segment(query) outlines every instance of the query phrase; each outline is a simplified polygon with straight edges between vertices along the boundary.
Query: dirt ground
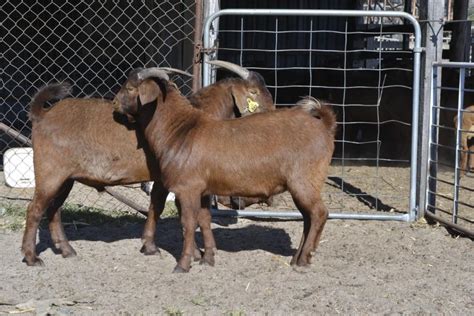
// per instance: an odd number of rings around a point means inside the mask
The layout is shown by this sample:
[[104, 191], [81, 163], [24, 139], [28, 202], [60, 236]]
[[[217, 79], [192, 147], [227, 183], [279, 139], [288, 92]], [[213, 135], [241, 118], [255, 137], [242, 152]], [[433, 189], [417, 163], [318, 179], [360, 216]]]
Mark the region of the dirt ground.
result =
[[[78, 254], [75, 258], [64, 259], [53, 251], [48, 230], [44, 228], [39, 233], [38, 253], [45, 263], [45, 267], [27, 267], [22, 261], [20, 249], [22, 230], [14, 231], [0, 228], [0, 313], [53, 314], [61, 315], [82, 314], [147, 314], [184, 315], [205, 314], [211, 315], [292, 314], [435, 314], [469, 315], [474, 309], [474, 249], [472, 239], [452, 237], [444, 228], [422, 223], [329, 220], [311, 267], [302, 269], [289, 266], [290, 259], [296, 250], [303, 228], [302, 221], [290, 221], [217, 218], [213, 226], [218, 248], [215, 267], [201, 266], [196, 262], [188, 274], [171, 274], [180, 254], [182, 243], [180, 223], [176, 218], [165, 219], [159, 222], [157, 240], [162, 256], [144, 256], [139, 252], [143, 219], [127, 217], [119, 221], [105, 214], [100, 220], [85, 225], [80, 217], [66, 219], [66, 232]], [[324, 201], [334, 211], [376, 211], [403, 213], [407, 209], [408, 168], [383, 168], [347, 167], [343, 169], [333, 166], [333, 176], [328, 180]], [[278, 206], [281, 210], [294, 208], [288, 197], [279, 197]], [[22, 197], [17, 192], [3, 188], [2, 195], [9, 203], [13, 197]], [[473, 177], [465, 177], [462, 184], [472, 187]], [[474, 210], [465, 209], [465, 217], [472, 221]], [[473, 195], [463, 194], [466, 202], [473, 203]], [[440, 194], [450, 194], [449, 189], [439, 186]], [[339, 176], [345, 179], [345, 189], [341, 190]], [[26, 201], [32, 192], [22, 191]], [[447, 173], [440, 173], [448, 179], [453, 176]], [[450, 201], [442, 207], [450, 208]]]
[[100, 313], [191, 315], [195, 314], [236, 315], [269, 313], [274, 314], [361, 314], [365, 313], [388, 314], [396, 313], [469, 315], [474, 309], [474, 249], [471, 239], [451, 237], [444, 228], [429, 226], [423, 223], [373, 222], [329, 220], [311, 267], [297, 270], [288, 264], [302, 232], [302, 221], [256, 221], [247, 219], [227, 220], [212, 224], [219, 249], [215, 267], [201, 266], [195, 262], [189, 274], [171, 274], [182, 245], [178, 219], [167, 219], [160, 222], [157, 240], [163, 256], [145, 256], [139, 253], [142, 222], [119, 225], [67, 225], [67, 233], [79, 256], [66, 260], [52, 252], [48, 230], [41, 230], [38, 248], [45, 267], [28, 267], [23, 263], [20, 251], [21, 232], [0, 232], [0, 313], [22, 312], [58, 314], [62, 315]]

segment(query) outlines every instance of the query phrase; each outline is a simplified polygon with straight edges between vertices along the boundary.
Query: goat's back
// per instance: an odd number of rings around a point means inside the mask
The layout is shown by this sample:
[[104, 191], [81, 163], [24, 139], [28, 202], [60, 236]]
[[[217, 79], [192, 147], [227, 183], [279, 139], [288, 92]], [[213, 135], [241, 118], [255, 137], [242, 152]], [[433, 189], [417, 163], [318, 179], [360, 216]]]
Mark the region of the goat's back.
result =
[[39, 173], [51, 166], [55, 166], [59, 172], [64, 172], [67, 176], [91, 185], [101, 185], [147, 181], [150, 177], [143, 147], [146, 142], [140, 141], [135, 129], [131, 129], [114, 116], [113, 107], [111, 101], [100, 99], [75, 99], [71, 98], [62, 100], [56, 103], [45, 113], [40, 121], [33, 123], [32, 138], [33, 142], [35, 170]]
[[[193, 146], [191, 151], [184, 150], [180, 153], [188, 153], [189, 157], [166, 158], [167, 161], [182, 162], [179, 166], [175, 165], [175, 169], [181, 169], [178, 173], [190, 178], [205, 178], [208, 185], [206, 193], [210, 193], [222, 195], [267, 196], [281, 192], [286, 189], [289, 182], [303, 181], [307, 179], [314, 182], [314, 186], [320, 186], [326, 175], [334, 148], [334, 135], [332, 130], [328, 128], [322, 120], [312, 116], [303, 110], [296, 111], [290, 110], [281, 110], [275, 112], [258, 114], [238, 119], [226, 121], [207, 120], [200, 123], [193, 132], [189, 134], [189, 138], [182, 146]], [[177, 183], [182, 180], [176, 175]]]

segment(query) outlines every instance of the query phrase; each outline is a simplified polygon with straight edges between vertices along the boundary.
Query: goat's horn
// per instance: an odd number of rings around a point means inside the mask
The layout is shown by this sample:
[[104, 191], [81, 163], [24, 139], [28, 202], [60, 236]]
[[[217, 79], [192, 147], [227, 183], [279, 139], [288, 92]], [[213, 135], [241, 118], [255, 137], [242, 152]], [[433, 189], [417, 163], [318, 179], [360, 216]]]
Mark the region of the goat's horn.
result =
[[224, 68], [235, 73], [239, 75], [242, 79], [247, 80], [249, 77], [250, 72], [247, 69], [235, 64], [228, 62], [220, 60], [213, 60], [211, 61], [207, 61], [207, 63], [220, 67]]
[[169, 77], [166, 72], [166, 71], [161, 68], [157, 67], [153, 67], [151, 68], [147, 68], [140, 71], [137, 75], [137, 80], [142, 81], [151, 77], [156, 77], [165, 80], [169, 81]]
[[191, 77], [193, 76], [193, 75], [185, 71], [179, 69], [167, 67], [161, 67], [159, 68], [163, 70], [167, 73], [176, 73], [184, 75]]

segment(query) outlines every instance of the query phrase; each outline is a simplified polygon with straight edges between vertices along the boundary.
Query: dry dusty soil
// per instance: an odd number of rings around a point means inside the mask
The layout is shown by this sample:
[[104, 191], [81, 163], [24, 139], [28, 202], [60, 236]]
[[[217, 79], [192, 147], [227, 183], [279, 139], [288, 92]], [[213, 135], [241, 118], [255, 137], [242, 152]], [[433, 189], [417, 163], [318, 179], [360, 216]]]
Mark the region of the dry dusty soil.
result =
[[45, 267], [27, 267], [22, 261], [20, 250], [21, 231], [0, 231], [0, 314], [11, 313], [72, 315], [109, 314], [219, 315], [286, 314], [435, 314], [472, 315], [474, 310], [474, 248], [471, 239], [451, 237], [443, 227], [427, 225], [423, 223], [375, 222], [329, 220], [311, 267], [295, 269], [288, 264], [302, 232], [302, 221], [258, 221], [247, 219], [218, 219], [213, 228], [219, 249], [215, 267], [201, 266], [196, 263], [188, 274], [171, 274], [181, 250], [180, 224], [176, 218], [160, 221], [157, 239], [163, 256], [144, 256], [139, 251], [143, 221], [66, 226], [72, 245], [78, 253], [77, 257], [64, 259], [52, 251], [48, 230], [40, 230], [38, 248]]

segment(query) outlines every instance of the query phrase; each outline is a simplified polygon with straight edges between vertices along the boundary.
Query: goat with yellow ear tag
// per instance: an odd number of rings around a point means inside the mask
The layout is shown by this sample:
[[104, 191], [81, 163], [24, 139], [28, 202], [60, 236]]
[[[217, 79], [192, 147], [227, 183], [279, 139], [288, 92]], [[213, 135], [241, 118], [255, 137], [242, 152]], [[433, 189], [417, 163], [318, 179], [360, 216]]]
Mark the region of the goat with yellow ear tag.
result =
[[256, 111], [259, 106], [259, 103], [255, 101], [250, 98], [247, 98], [247, 104], [248, 104], [247, 108], [248, 112], [252, 113]]

